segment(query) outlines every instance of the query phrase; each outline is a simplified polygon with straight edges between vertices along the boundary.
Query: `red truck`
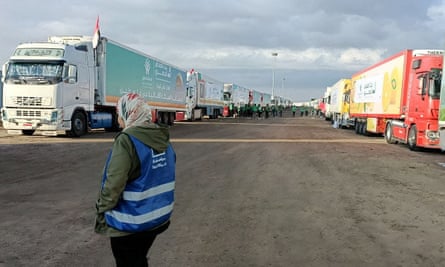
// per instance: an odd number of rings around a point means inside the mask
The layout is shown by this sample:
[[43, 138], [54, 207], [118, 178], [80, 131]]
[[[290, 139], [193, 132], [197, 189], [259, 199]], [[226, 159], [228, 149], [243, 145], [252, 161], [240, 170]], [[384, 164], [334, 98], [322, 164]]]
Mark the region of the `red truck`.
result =
[[408, 145], [409, 149], [416, 150], [421, 147], [426, 148], [440, 149], [438, 119], [442, 70], [443, 64], [443, 50], [405, 50], [357, 73], [352, 76], [352, 88], [350, 97], [350, 116], [355, 122], [355, 131], [359, 134], [366, 134], [371, 133], [384, 135], [386, 142], [392, 144], [400, 142]]

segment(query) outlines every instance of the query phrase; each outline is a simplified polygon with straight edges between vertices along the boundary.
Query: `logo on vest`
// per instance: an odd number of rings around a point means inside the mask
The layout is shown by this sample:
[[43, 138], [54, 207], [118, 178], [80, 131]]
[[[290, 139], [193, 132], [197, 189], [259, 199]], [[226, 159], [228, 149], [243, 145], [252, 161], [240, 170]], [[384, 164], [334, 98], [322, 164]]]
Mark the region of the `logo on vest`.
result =
[[163, 153], [159, 155], [155, 155], [153, 156], [152, 165], [152, 169], [155, 169], [165, 167], [167, 166], [167, 160], [165, 156], [165, 153]]

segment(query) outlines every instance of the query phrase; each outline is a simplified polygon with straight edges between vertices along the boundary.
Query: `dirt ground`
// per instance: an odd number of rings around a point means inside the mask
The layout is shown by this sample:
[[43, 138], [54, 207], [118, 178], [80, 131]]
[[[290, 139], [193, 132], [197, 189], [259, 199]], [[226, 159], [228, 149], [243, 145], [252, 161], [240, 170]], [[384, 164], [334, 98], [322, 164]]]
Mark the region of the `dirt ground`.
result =
[[[263, 120], [230, 119], [177, 124], [171, 128], [172, 143], [177, 154], [177, 175], [175, 208], [170, 228], [158, 238], [149, 254], [151, 266], [350, 266], [445, 266], [445, 212], [443, 208], [445, 199], [445, 158], [442, 152], [429, 151], [413, 152], [403, 145], [387, 145], [381, 137], [360, 136], [349, 130], [332, 128], [330, 123], [318, 118], [298, 117]], [[102, 168], [112, 143], [113, 133], [96, 132], [81, 138], [30, 136], [8, 136], [0, 129], [0, 266], [114, 266], [108, 239], [94, 233], [94, 204], [98, 193]]]

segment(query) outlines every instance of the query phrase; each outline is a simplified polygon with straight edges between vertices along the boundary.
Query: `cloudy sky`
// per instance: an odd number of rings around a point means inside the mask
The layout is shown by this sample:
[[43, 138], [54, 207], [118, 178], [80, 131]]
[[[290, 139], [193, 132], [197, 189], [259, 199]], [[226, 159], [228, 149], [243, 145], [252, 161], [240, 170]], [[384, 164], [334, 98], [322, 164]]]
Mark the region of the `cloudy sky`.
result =
[[[123, 1], [107, 0], [38, 0], [4, 0], [0, 6], [0, 62], [4, 64], [18, 43], [29, 41], [44, 41], [50, 35], [93, 35], [96, 17], [100, 15], [100, 27], [102, 35], [185, 69], [193, 68], [221, 81], [240, 84], [245, 87], [268, 93], [272, 92], [272, 74], [275, 69], [275, 94], [300, 102], [321, 97], [326, 88], [342, 78], [348, 78], [354, 73], [404, 49], [445, 49], [445, 0], [236, 0], [127, 0]], [[274, 58], [271, 53], [279, 53]]]

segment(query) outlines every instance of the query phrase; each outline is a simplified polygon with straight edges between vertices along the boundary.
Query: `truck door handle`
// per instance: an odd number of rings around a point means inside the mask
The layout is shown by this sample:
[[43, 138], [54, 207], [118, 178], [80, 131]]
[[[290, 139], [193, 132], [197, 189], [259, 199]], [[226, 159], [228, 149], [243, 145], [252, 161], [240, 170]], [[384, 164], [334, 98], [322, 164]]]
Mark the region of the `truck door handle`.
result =
[[74, 98], [77, 100], [79, 100], [79, 97], [77, 96]]

